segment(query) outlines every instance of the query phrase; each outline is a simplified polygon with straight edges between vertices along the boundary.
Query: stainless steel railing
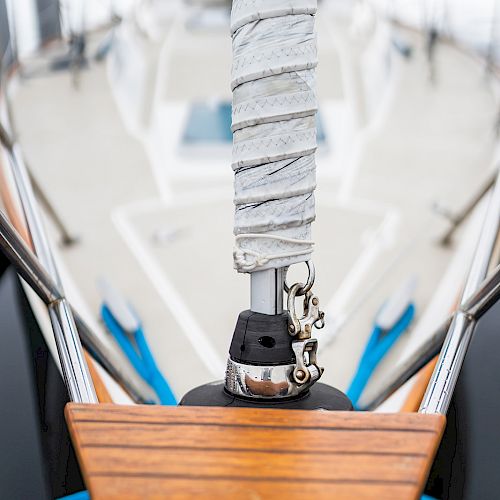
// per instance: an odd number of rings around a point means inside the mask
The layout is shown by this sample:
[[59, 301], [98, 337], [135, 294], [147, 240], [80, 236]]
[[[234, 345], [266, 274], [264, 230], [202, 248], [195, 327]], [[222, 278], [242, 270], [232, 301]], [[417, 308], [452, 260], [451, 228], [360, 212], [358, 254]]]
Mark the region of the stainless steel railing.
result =
[[422, 413], [433, 413], [446, 414], [450, 404], [453, 393], [477, 320], [498, 297], [498, 293], [500, 278], [500, 268], [496, 268], [489, 279], [485, 279], [496, 243], [500, 226], [500, 173], [499, 171], [494, 189], [490, 196], [483, 225], [471, 266], [460, 301], [460, 306], [453, 318], [449, 328], [439, 357], [419, 410]]
[[52, 324], [64, 380], [71, 400], [76, 402], [89, 403], [97, 403], [98, 401], [83, 353], [73, 317], [66, 300], [55, 283], [26, 246], [10, 224], [4, 214], [0, 212], [0, 244], [19, 273], [47, 305]]
[[[8, 144], [8, 151], [11, 168], [20, 199], [35, 253], [47, 274], [53, 281], [58, 293], [50, 298], [47, 305], [54, 334], [64, 380], [71, 400], [75, 402], [86, 403], [98, 403], [94, 387], [83, 352], [73, 316], [64, 295], [59, 273], [53, 257], [27, 173], [19, 148], [16, 144]], [[7, 135], [2, 129], [2, 136], [5, 142]], [[15, 245], [15, 240], [11, 239], [10, 246]], [[5, 224], [1, 226], [5, 231]]]
[[71, 400], [76, 402], [91, 403], [98, 402], [80, 342], [80, 336], [88, 350], [118, 383], [126, 390], [133, 400], [139, 403], [152, 403], [158, 401], [157, 397], [149, 386], [138, 376], [128, 360], [119, 349], [111, 349], [97, 336], [71, 307], [65, 297], [57, 266], [53, 257], [24, 161], [19, 147], [13, 143], [4, 128], [0, 124], [0, 139], [9, 156], [10, 165], [36, 256], [29, 249], [4, 215], [0, 211], [0, 243], [17, 271], [28, 283], [47, 306], [55, 338], [63, 376]]

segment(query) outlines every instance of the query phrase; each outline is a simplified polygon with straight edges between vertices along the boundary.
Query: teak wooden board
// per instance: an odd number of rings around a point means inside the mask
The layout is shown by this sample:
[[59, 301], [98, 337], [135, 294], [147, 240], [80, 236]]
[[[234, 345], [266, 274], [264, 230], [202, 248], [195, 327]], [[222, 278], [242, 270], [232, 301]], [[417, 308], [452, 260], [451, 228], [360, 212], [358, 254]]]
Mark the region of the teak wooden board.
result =
[[66, 419], [92, 499], [203, 498], [259, 499], [264, 498], [393, 499], [417, 499], [424, 485], [445, 425], [445, 418], [441, 416], [413, 414], [392, 414], [231, 408], [89, 405], [67, 404]]

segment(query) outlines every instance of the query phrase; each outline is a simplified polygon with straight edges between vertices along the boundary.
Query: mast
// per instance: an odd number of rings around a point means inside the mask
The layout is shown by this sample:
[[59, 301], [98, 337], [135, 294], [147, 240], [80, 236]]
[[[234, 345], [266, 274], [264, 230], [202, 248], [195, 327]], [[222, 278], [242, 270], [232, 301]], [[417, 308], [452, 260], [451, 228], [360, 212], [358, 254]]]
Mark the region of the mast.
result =
[[[232, 122], [233, 141], [232, 166], [234, 173], [234, 267], [238, 272], [250, 274], [250, 309], [239, 314], [230, 347], [225, 380], [218, 384], [209, 384], [190, 391], [180, 403], [185, 405], [256, 406], [273, 406], [279, 403], [281, 408], [326, 409], [350, 410], [352, 406], [346, 395], [331, 387], [317, 383], [323, 372], [316, 358], [318, 341], [312, 337], [313, 327], [322, 328], [324, 316], [319, 307], [319, 299], [312, 292], [315, 276], [311, 256], [314, 244], [311, 237], [311, 225], [315, 218], [314, 190], [316, 186], [315, 169], [317, 99], [315, 93], [317, 57], [315, 22], [317, 0], [232, 0], [231, 29], [233, 57], [231, 87], [233, 95]], [[289, 266], [306, 262], [309, 274], [304, 283], [286, 284], [286, 273]], [[287, 294], [287, 311], [283, 308], [284, 290]], [[296, 298], [302, 299], [302, 305], [297, 308]]]
[[[233, 93], [232, 129], [233, 133], [232, 167], [234, 171], [235, 205], [234, 231], [235, 235], [234, 264], [237, 271], [254, 274], [265, 270], [284, 269], [291, 265], [309, 260], [312, 252], [311, 224], [315, 217], [314, 193], [315, 184], [316, 118], [317, 106], [315, 89], [317, 58], [315, 25], [316, 0], [257, 0], [250, 2], [243, 0], [234, 0], [231, 17], [231, 30], [233, 50], [233, 62], [231, 86]], [[252, 278], [252, 282], [260, 282], [262, 278]]]
[[[276, 318], [283, 318], [283, 292], [287, 267], [305, 261], [311, 271], [308, 284], [295, 286], [295, 294], [306, 296], [304, 309], [309, 310], [313, 280], [311, 224], [315, 217], [314, 193], [315, 185], [316, 120], [317, 104], [315, 91], [317, 58], [315, 23], [316, 0], [276, 1], [258, 0], [253, 2], [234, 0], [231, 18], [231, 29], [233, 52], [232, 82], [233, 102], [232, 120], [233, 142], [232, 167], [235, 175], [234, 266], [237, 271], [250, 274], [251, 286], [250, 315], [242, 313], [237, 325], [228, 363], [226, 390], [244, 396], [256, 396], [256, 381], [235, 383], [232, 373], [241, 371], [248, 380], [248, 366], [252, 366], [251, 377], [265, 379], [265, 375], [258, 376], [259, 369], [254, 366], [263, 362], [288, 364], [295, 356], [296, 362], [292, 370], [293, 375], [287, 391], [279, 389], [285, 397], [302, 392], [319, 379], [323, 370], [316, 365], [317, 342], [311, 338], [311, 329], [322, 314], [319, 310], [307, 326], [288, 317], [288, 332], [279, 335], [285, 346], [290, 335], [298, 338], [277, 357], [264, 353], [245, 359], [245, 355], [235, 353], [235, 343], [247, 341], [248, 332], [246, 327], [241, 340], [242, 320], [247, 328], [257, 315], [264, 315], [255, 326], [257, 334], [274, 332]], [[295, 299], [289, 297], [289, 309], [295, 307]], [[276, 340], [269, 336], [253, 339], [262, 344], [264, 338]], [[283, 379], [277, 384], [284, 387], [287, 380]], [[308, 351], [308, 365], [303, 361]], [[269, 367], [259, 370], [270, 372]]]

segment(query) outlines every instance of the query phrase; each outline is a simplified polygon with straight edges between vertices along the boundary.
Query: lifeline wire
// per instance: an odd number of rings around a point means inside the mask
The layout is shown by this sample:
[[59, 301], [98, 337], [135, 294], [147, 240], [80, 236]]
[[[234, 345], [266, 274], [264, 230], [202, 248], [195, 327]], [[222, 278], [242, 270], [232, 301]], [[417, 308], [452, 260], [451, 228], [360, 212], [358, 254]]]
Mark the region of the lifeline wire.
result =
[[239, 272], [248, 272], [281, 267], [308, 260], [312, 251], [311, 224], [315, 217], [314, 189], [315, 185], [316, 118], [317, 106], [315, 91], [317, 52], [314, 21], [317, 5], [316, 0], [234, 0], [231, 15], [231, 27], [233, 50], [232, 86], [233, 96], [232, 124], [233, 138], [232, 167], [235, 173], [235, 238], [234, 265]]

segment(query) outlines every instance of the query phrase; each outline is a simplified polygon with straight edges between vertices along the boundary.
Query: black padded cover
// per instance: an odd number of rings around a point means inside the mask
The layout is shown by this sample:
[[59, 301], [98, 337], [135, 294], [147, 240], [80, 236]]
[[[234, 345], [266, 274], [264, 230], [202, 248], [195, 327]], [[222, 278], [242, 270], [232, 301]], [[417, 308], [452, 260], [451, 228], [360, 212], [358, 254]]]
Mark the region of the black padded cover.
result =
[[229, 354], [234, 361], [245, 364], [260, 365], [281, 365], [295, 363], [295, 357], [291, 345], [293, 339], [288, 332], [288, 312], [277, 315], [267, 315], [246, 310], [239, 315], [231, 344]]
[[315, 384], [303, 395], [293, 398], [278, 400], [261, 400], [236, 397], [225, 391], [223, 382], [219, 381], [198, 387], [188, 392], [181, 401], [179, 405], [194, 406], [217, 406], [290, 409], [314, 410], [347, 411], [353, 410], [352, 404], [346, 395], [339, 390], [325, 384], [319, 382]]

